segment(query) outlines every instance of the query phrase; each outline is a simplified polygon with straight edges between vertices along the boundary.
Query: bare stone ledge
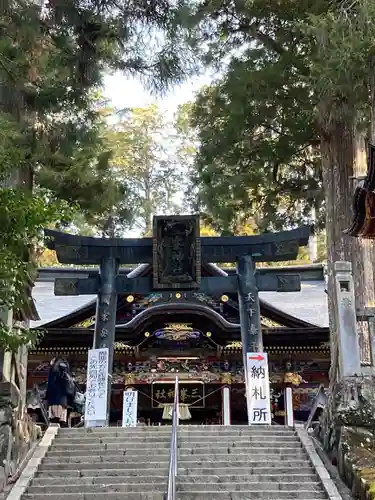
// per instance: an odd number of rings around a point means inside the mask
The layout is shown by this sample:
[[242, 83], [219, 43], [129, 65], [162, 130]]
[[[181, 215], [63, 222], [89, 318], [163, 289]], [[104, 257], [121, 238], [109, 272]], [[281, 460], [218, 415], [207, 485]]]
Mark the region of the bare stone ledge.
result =
[[19, 478], [7, 496], [7, 500], [21, 500], [22, 495], [23, 495], [37, 472], [38, 468], [51, 445], [59, 429], [59, 425], [50, 425], [46, 431], [42, 439], [36, 448], [31, 458], [22, 472]]
[[317, 452], [315, 448], [314, 444], [312, 440], [303, 426], [296, 426], [297, 435], [298, 435], [311, 463], [315, 469], [316, 472], [330, 500], [343, 500], [334, 482], [331, 478], [327, 470]]

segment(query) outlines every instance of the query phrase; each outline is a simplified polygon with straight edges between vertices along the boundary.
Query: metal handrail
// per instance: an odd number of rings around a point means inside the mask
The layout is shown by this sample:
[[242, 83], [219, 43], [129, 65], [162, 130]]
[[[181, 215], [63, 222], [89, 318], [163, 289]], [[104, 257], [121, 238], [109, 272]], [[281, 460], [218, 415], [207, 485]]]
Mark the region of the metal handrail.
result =
[[178, 467], [177, 432], [178, 427], [179, 423], [179, 384], [178, 377], [176, 377], [175, 382], [175, 391], [173, 408], [172, 419], [172, 429], [170, 449], [170, 455], [169, 470], [168, 479], [167, 500], [176, 500], [176, 479]]

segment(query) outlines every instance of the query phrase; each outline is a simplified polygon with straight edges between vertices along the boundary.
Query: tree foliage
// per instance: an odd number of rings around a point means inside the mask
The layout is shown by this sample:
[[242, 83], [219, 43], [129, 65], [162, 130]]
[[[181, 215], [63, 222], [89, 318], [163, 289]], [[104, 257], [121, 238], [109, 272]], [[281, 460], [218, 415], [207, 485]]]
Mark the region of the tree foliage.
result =
[[[182, 170], [177, 153], [179, 144], [172, 124], [163, 118], [162, 113], [155, 104], [145, 108], [135, 108], [124, 110], [118, 114], [119, 119], [113, 127], [109, 127], [107, 131], [107, 140], [113, 155], [110, 161], [117, 184], [122, 186], [126, 194], [126, 202], [123, 207], [123, 211], [117, 207], [116, 212], [104, 214], [100, 224], [103, 230], [118, 234], [127, 226], [131, 228], [140, 230], [143, 234], [149, 234], [152, 229], [152, 216], [156, 214], [175, 213], [181, 209], [177, 196], [181, 188]], [[123, 224], [126, 218], [127, 224]]]
[[197, 11], [197, 40], [204, 40], [204, 57], [209, 64], [216, 64], [221, 68], [222, 76], [201, 91], [191, 108], [191, 124], [196, 131], [200, 144], [196, 162], [195, 181], [198, 188], [201, 205], [222, 229], [233, 231], [241, 218], [255, 217], [258, 227], [264, 230], [273, 230], [311, 221], [312, 208], [317, 210], [319, 225], [324, 221], [322, 179], [319, 151], [319, 136], [315, 124], [316, 93], [309, 83], [310, 49], [308, 37], [302, 30], [310, 14], [322, 12], [321, 4], [291, 4], [287, 2], [262, 2], [254, 0], [245, 2], [205, 2]]
[[[103, 118], [100, 114], [101, 103], [98, 95], [104, 71], [120, 71], [140, 75], [148, 85], [161, 92], [173, 81], [180, 81], [191, 69], [189, 50], [179, 51], [182, 37], [181, 16], [184, 11], [183, 1], [178, 3], [178, 7], [166, 1], [94, 0], [56, 0], [37, 2], [26, 0], [2, 0], [0, 7], [0, 164], [0, 212], [2, 217], [0, 271], [1, 282], [0, 308], [16, 306], [24, 297], [24, 283], [31, 271], [32, 248], [40, 237], [43, 226], [57, 223], [68, 224], [77, 209], [89, 219], [111, 210], [118, 204], [123, 203], [126, 192], [115, 181], [110, 169], [111, 154], [104, 137]], [[6, 326], [1, 322], [3, 335], [0, 339], [2, 345], [9, 346]]]
[[320, 146], [323, 134], [330, 135], [337, 125], [335, 118], [337, 113], [347, 121], [349, 129], [358, 128], [375, 140], [375, 127], [367, 133], [371, 108], [374, 116], [374, 103], [375, 7], [371, 0], [303, 2], [247, 0], [239, 1], [227, 0], [223, 2], [198, 2], [194, 16], [195, 38], [205, 64], [216, 65], [221, 74], [214, 83], [200, 92], [191, 110], [191, 124], [195, 129], [201, 144], [197, 155], [195, 180], [199, 190], [202, 207], [217, 220], [221, 227], [230, 228], [236, 218], [256, 214], [258, 223], [266, 230], [309, 221], [312, 208], [316, 209], [320, 227], [324, 222], [324, 203]]

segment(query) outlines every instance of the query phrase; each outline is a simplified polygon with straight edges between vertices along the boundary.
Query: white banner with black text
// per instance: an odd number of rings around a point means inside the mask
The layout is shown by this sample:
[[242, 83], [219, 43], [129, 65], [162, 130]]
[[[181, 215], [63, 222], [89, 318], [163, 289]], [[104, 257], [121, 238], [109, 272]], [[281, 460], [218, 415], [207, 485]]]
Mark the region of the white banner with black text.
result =
[[108, 380], [109, 348], [101, 348], [99, 349], [91, 349], [88, 353], [87, 371], [86, 394], [85, 417], [85, 427], [102, 427], [106, 425], [107, 421]]
[[247, 363], [248, 387], [248, 392], [247, 397], [250, 398], [250, 403], [248, 406], [250, 414], [249, 417], [249, 425], [266, 424], [271, 424], [271, 405], [270, 396], [269, 377], [268, 358], [266, 353], [261, 352], [259, 353], [247, 353], [246, 357]]

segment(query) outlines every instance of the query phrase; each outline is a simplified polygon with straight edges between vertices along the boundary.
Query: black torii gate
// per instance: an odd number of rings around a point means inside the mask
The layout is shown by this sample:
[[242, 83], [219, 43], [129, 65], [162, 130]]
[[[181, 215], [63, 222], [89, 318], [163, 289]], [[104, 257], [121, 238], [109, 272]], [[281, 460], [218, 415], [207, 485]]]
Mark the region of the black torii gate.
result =
[[[300, 291], [300, 275], [255, 268], [256, 262], [270, 262], [295, 260], [300, 247], [308, 244], [311, 229], [308, 225], [294, 230], [250, 236], [216, 237], [200, 237], [200, 221], [198, 215], [180, 216], [154, 216], [152, 238], [109, 239], [79, 236], [45, 229], [48, 248], [55, 250], [60, 263], [82, 265], [99, 265], [99, 275], [85, 279], [57, 278], [55, 282], [55, 295], [98, 294], [93, 348], [109, 347], [109, 375], [112, 375], [116, 319], [117, 295], [121, 293], [134, 293], [147, 294], [156, 289], [171, 290], [199, 290], [210, 295], [238, 292], [243, 358], [246, 367], [246, 353], [263, 351], [258, 291]], [[201, 277], [201, 263], [237, 262], [237, 276]], [[153, 278], [130, 278], [118, 274], [120, 264], [136, 264], [153, 263]]]

